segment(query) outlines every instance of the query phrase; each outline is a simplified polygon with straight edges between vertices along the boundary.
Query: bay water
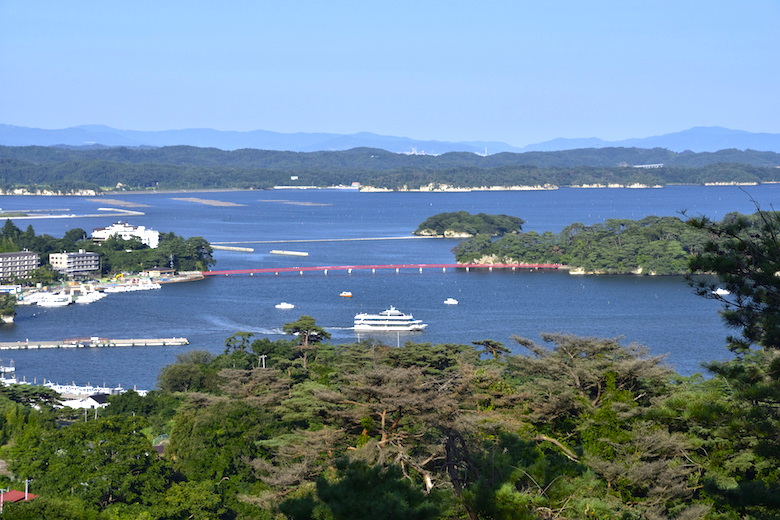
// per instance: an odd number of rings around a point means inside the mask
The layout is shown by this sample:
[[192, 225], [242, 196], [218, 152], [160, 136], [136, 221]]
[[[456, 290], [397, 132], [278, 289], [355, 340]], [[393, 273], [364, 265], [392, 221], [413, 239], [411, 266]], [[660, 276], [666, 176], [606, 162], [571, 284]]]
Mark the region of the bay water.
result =
[[[719, 303], [697, 296], [682, 277], [624, 276], [574, 276], [558, 271], [476, 271], [429, 269], [422, 271], [400, 270], [313, 272], [211, 277], [195, 282], [164, 285], [160, 290], [113, 294], [93, 304], [57, 308], [19, 307], [15, 324], [0, 326], [0, 341], [46, 341], [73, 337], [140, 338], [187, 337], [190, 346], [61, 349], [0, 351], [3, 364], [14, 361], [19, 379], [41, 383], [44, 378], [55, 382], [154, 389], [160, 368], [175, 361], [176, 355], [194, 348], [220, 354], [226, 338], [241, 330], [274, 340], [283, 338], [282, 326], [307, 314], [332, 335], [331, 343], [348, 343], [367, 337], [351, 329], [356, 312], [378, 312], [393, 306], [428, 324], [424, 332], [377, 334], [372, 336], [390, 345], [405, 343], [469, 343], [486, 339], [500, 341], [516, 353], [523, 352], [514, 335], [539, 340], [542, 332], [561, 332], [600, 337], [622, 337], [621, 342], [646, 344], [653, 354], [667, 354], [667, 362], [685, 376], [701, 371], [701, 362], [729, 358], [724, 339], [729, 332], [718, 318]], [[23, 230], [31, 223], [37, 233], [61, 237], [68, 229], [104, 227], [118, 220], [159, 230], [252, 248], [253, 252], [214, 251], [218, 269], [419, 263], [453, 263], [458, 240], [409, 238], [420, 222], [437, 213], [457, 211], [518, 216], [526, 221], [524, 231], [558, 232], [571, 223], [593, 224], [609, 218], [640, 219], [647, 216], [705, 215], [716, 220], [731, 212], [753, 213], [757, 206], [769, 210], [780, 193], [780, 185], [745, 187], [672, 186], [656, 189], [579, 189], [454, 193], [366, 193], [353, 190], [287, 190], [174, 193], [113, 194], [105, 197], [59, 197], [1, 196], [3, 211], [49, 209], [80, 215], [106, 213], [105, 217], [84, 217], [13, 220]], [[109, 199], [135, 203], [144, 215], [119, 217], [99, 208], [120, 207]], [[269, 253], [274, 249], [305, 251], [309, 256], [280, 256]], [[282, 300], [296, 306], [288, 311], [274, 308]], [[191, 198], [219, 201], [230, 205], [208, 205]], [[444, 305], [447, 297], [458, 299], [458, 305]], [[339, 297], [341, 291], [351, 291], [353, 298]]]

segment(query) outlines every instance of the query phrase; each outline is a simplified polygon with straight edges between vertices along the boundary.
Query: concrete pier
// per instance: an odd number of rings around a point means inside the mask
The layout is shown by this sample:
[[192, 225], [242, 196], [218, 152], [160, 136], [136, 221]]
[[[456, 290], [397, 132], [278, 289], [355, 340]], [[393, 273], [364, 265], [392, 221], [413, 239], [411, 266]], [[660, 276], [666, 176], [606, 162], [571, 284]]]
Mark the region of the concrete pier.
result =
[[96, 338], [79, 338], [50, 341], [34, 341], [0, 342], [0, 350], [52, 349], [57, 348], [90, 348], [113, 347], [152, 346], [171, 346], [188, 345], [189, 341], [185, 338], [141, 338], [119, 339]]

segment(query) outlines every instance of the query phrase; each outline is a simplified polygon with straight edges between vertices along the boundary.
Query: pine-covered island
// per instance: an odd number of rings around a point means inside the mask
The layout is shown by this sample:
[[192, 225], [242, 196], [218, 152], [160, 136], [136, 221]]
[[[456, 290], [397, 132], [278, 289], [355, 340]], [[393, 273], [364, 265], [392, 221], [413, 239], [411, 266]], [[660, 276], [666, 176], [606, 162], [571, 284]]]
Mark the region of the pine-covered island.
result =
[[[414, 234], [440, 236], [450, 238], [465, 238], [454, 250], [457, 263], [496, 264], [526, 263], [531, 264], [559, 264], [573, 274], [615, 274], [682, 275], [688, 273], [688, 260], [704, 251], [710, 235], [687, 220], [676, 217], [649, 216], [639, 220], [613, 219], [587, 226], [581, 223], [569, 224], [560, 233], [531, 231], [521, 232], [524, 222], [521, 218], [504, 215], [472, 215], [462, 211], [435, 215], [419, 225]], [[730, 212], [718, 223], [724, 226], [743, 219], [750, 230], [756, 230], [762, 223], [762, 212], [747, 216]]]

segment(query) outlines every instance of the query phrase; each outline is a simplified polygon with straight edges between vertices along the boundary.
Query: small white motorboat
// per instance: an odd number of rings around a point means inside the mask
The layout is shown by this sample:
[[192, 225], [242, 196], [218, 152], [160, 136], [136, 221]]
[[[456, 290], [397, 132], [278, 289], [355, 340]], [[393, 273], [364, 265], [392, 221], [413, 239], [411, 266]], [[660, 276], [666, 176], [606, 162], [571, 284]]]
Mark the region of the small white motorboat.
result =
[[727, 290], [722, 288], [718, 288], [711, 292], [714, 294], [718, 296], [723, 296], [731, 294], [729, 293], [731, 292]]
[[275, 308], [280, 309], [291, 309], [295, 307], [294, 305], [286, 302], [282, 302], [280, 303], [275, 305]]
[[348, 291], [342, 291], [340, 294], [341, 297], [352, 297], [352, 293]]
[[456, 305], [458, 304], [458, 300], [455, 299], [450, 297], [451, 298], [447, 298], [444, 302], [444, 304], [452, 305]]

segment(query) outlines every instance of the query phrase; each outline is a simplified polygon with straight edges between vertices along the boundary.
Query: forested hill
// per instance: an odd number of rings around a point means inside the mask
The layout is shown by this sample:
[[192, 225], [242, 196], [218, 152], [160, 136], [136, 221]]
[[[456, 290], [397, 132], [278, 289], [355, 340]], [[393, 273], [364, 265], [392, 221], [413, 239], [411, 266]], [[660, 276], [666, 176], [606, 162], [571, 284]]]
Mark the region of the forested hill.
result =
[[[714, 153], [675, 153], [664, 149], [610, 148], [555, 152], [505, 153], [485, 157], [469, 153], [452, 153], [436, 156], [396, 154], [377, 149], [357, 148], [349, 151], [300, 153], [246, 149], [229, 152], [211, 148], [173, 147], [139, 149], [119, 148], [80, 150], [51, 147], [0, 147], [0, 190], [20, 189], [32, 192], [77, 193], [87, 189], [96, 192], [117, 189], [268, 189], [280, 184], [323, 187], [355, 183], [389, 190], [414, 189], [505, 187], [524, 186], [643, 185], [780, 182], [780, 155], [770, 152], [727, 150]], [[661, 164], [662, 168], [637, 168], [632, 166]]]
[[0, 159], [12, 159], [37, 164], [102, 161], [132, 164], [159, 164], [204, 167], [255, 168], [271, 170], [296, 171], [393, 170], [407, 168], [434, 170], [475, 167], [484, 169], [511, 166], [534, 166], [543, 168], [598, 167], [610, 167], [662, 164], [668, 167], [697, 168], [715, 164], [737, 164], [767, 167], [780, 167], [780, 154], [772, 152], [744, 151], [733, 149], [702, 153], [677, 153], [664, 149], [618, 148], [584, 149], [549, 152], [503, 153], [486, 156], [463, 152], [453, 152], [440, 155], [404, 155], [373, 148], [356, 148], [348, 151], [316, 152], [309, 153], [245, 149], [233, 151], [187, 146], [174, 146], [158, 148], [124, 148], [81, 149], [37, 146], [17, 147], [0, 146]]

